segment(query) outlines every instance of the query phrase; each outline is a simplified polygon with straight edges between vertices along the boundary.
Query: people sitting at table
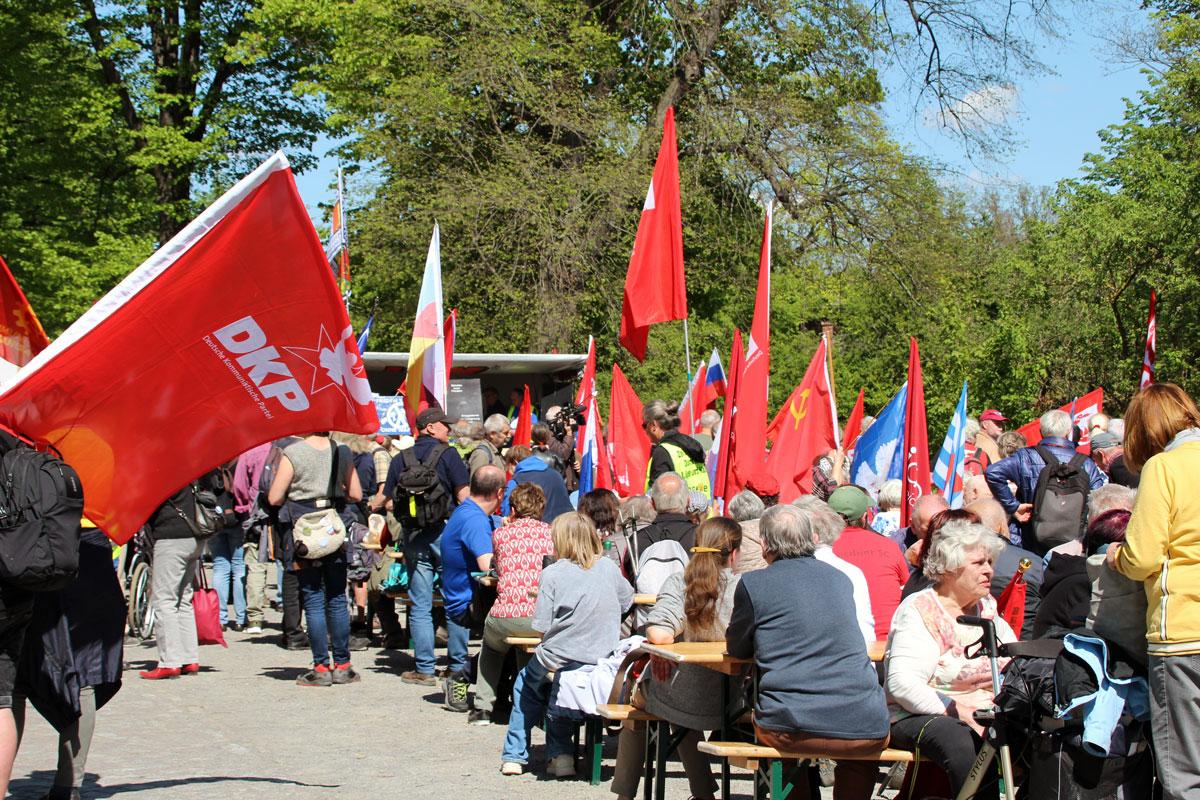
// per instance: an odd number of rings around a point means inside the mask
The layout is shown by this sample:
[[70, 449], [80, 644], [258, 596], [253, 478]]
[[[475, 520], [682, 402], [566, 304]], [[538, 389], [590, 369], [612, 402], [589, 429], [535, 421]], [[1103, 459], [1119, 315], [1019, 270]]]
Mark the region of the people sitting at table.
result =
[[[743, 574], [735, 592], [734, 607], [726, 635], [727, 653], [738, 658], [755, 659], [759, 673], [759, 690], [753, 717], [759, 742], [788, 752], [825, 753], [832, 757], [873, 755], [888, 743], [888, 716], [883, 692], [861, 636], [847, 634], [856, 629], [852, 584], [840, 571], [814, 558], [818, 540], [812, 514], [790, 505], [769, 508], [759, 522], [767, 568]], [[836, 762], [834, 791], [836, 800], [865, 800], [871, 796], [877, 771], [876, 762], [843, 760]], [[802, 799], [807, 793], [807, 782], [800, 781], [795, 796]]]
[[996, 601], [990, 595], [993, 561], [1000, 549], [1000, 539], [988, 528], [976, 523], [953, 521], [941, 527], [929, 541], [923, 568], [933, 585], [907, 597], [898, 607], [889, 636], [886, 659], [886, 687], [891, 718], [892, 746], [919, 751], [946, 771], [952, 793], [957, 793], [964, 784], [981, 742], [982, 727], [973, 719], [974, 710], [990, 705], [993, 695], [988, 658], [967, 659], [964, 649], [980, 639], [981, 628], [958, 623], [960, 614], [994, 619], [998, 642], [1011, 642], [1017, 639], [1007, 623], [997, 615]]
[[520, 775], [528, 763], [530, 732], [545, 716], [547, 774], [552, 777], [572, 777], [575, 772], [571, 735], [573, 723], [557, 716], [549, 702], [554, 674], [596, 662], [613, 651], [618, 642], [621, 617], [633, 602], [633, 590], [613, 561], [602, 556], [602, 544], [594, 524], [580, 512], [568, 512], [556, 517], [550, 529], [557, 561], [542, 570], [531, 627], [544, 635], [532, 658], [517, 676], [513, 691], [514, 702], [503, 749], [501, 771], [504, 775]]
[[[510, 509], [506, 523], [493, 533], [494, 570], [497, 574], [497, 597], [485, 620], [479, 656], [473, 709], [468, 716], [468, 723], [475, 725], [489, 725], [504, 670], [505, 660], [511, 646], [506, 643], [506, 638], [530, 631], [535, 603], [534, 594], [542, 568], [543, 557], [554, 553], [549, 524], [541, 521], [546, 497], [538, 485], [530, 483], [516, 485], [510, 497]], [[515, 654], [518, 671], [525, 666], [530, 657], [518, 647]]]
[[[697, 527], [691, 558], [685, 571], [667, 578], [648, 617], [645, 636], [651, 644], [671, 644], [677, 641], [723, 641], [732, 610], [734, 593], [739, 579], [731, 569], [737, 558], [742, 536], [740, 525], [729, 517], [712, 517]], [[671, 723], [680, 739], [677, 751], [688, 779], [691, 796], [697, 800], [713, 799], [716, 788], [708, 759], [696, 750], [702, 731], [721, 729], [724, 719], [722, 674], [698, 666], [684, 664], [675, 669], [656, 658], [644, 674], [638, 689], [644, 702], [637, 703], [648, 712]], [[625, 728], [621, 730], [615, 772], [611, 788], [620, 800], [631, 800], [636, 794], [643, 763], [646, 740], [645, 728]]]

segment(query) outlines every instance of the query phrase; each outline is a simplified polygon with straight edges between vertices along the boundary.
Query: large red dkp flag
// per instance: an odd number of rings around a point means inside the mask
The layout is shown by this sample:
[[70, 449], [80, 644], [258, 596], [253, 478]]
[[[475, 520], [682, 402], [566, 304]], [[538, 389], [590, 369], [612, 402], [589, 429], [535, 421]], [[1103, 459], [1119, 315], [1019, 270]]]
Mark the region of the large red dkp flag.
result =
[[85, 489], [85, 513], [116, 542], [126, 542], [163, 500], [193, 478], [253, 446], [288, 434], [329, 430], [368, 433], [378, 430], [378, 419], [350, 323], [321, 244], [298, 193], [285, 157], [279, 152], [233, 188], [119, 284], [13, 378], [0, 397], [0, 422], [25, 436], [55, 446], [80, 475]]

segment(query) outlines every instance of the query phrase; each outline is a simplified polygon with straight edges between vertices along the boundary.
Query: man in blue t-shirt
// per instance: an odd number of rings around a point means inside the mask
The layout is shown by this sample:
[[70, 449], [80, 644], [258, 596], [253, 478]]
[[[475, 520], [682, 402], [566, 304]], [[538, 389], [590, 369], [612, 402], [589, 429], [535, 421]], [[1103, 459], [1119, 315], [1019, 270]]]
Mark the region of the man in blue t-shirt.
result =
[[477, 470], [470, 480], [469, 495], [452, 513], [442, 533], [442, 586], [449, 636], [448, 648], [449, 674], [445, 682], [445, 703], [451, 711], [465, 712], [470, 709], [467, 695], [470, 682], [465, 672], [471, 620], [471, 602], [473, 598], [472, 572], [490, 571], [493, 551], [492, 534], [497, 524], [492, 515], [500, 504], [505, 484], [505, 474], [497, 467], [489, 465]]
[[[424, 529], [403, 531], [404, 560], [409, 572], [409, 596], [411, 603], [409, 618], [416, 668], [401, 674], [401, 680], [406, 683], [430, 686], [436, 686], [435, 628], [433, 622], [433, 589], [440, 559], [439, 544], [445, 522], [439, 521]], [[468, 493], [469, 472], [459, 453], [448, 445], [450, 427], [456, 420], [449, 418], [437, 407], [420, 411], [416, 418], [416, 429], [419, 435], [412, 448], [413, 455], [423, 463], [439, 445], [446, 445], [434, 468], [444, 488], [455, 503], [462, 502]], [[390, 510], [398, 480], [405, 469], [404, 458], [398, 456], [391, 461], [382, 492], [373, 499], [372, 506], [378, 508], [386, 504]]]

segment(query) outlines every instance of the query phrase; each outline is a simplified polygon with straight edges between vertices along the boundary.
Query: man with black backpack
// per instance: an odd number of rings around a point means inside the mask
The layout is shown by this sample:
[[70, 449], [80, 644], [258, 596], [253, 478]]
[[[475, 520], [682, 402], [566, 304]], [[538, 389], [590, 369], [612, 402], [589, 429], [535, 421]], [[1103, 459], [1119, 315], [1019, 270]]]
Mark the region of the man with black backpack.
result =
[[[1094, 462], [1077, 451], [1071, 438], [1073, 423], [1069, 414], [1057, 409], [1043, 413], [1039, 423], [1042, 439], [1036, 446], [1024, 448], [988, 467], [984, 473], [988, 485], [1011, 519], [1020, 524], [1021, 540], [1012, 542], [1041, 555], [1056, 545], [1078, 538], [1086, 523], [1087, 502], [1090, 491], [1106, 484], [1107, 478]], [[1017, 486], [1016, 494], [1009, 488], [1010, 481]]]
[[410, 626], [416, 669], [401, 674], [402, 682], [436, 687], [435, 634], [432, 615], [434, 584], [440, 562], [440, 536], [450, 513], [469, 494], [469, 472], [462, 458], [449, 444], [452, 420], [439, 409], [431, 408], [417, 414], [415, 429], [418, 434], [415, 444], [395, 457], [390, 464], [381, 499], [385, 500], [402, 529], [404, 560], [409, 572]]

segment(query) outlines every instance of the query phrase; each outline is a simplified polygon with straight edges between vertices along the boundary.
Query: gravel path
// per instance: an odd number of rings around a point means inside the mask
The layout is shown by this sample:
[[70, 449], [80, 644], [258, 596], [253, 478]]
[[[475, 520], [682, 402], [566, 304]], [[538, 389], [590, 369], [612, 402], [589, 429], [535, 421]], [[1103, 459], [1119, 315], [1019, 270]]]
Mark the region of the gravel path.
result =
[[[355, 685], [305, 689], [294, 684], [295, 677], [307, 668], [308, 654], [279, 648], [278, 613], [268, 612], [268, 629], [260, 636], [228, 632], [229, 648], [201, 647], [203, 670], [199, 675], [154, 682], [139, 679], [135, 671], [152, 666], [157, 655], [152, 643], [126, 641], [126, 678], [123, 690], [100, 712], [82, 797], [87, 798], [125, 797], [161, 800], [232, 798], [236, 800], [326, 798], [437, 798], [441, 800], [532, 798], [543, 800], [607, 800], [616, 739], [612, 736], [606, 757], [604, 784], [593, 787], [583, 780], [550, 780], [541, 776], [541, 733], [535, 732], [533, 756], [535, 773], [506, 779], [498, 771], [504, 727], [468, 727], [464, 716], [443, 709], [440, 691], [401, 683], [399, 673], [413, 666], [409, 653], [374, 649], [352, 654], [363, 679]], [[39, 799], [52, 782], [57, 742], [55, 732], [31, 709], [25, 739], [13, 771], [12, 798]], [[687, 785], [676, 762], [667, 788], [670, 800], [687, 798]], [[734, 783], [735, 795], [750, 796], [748, 774]]]

